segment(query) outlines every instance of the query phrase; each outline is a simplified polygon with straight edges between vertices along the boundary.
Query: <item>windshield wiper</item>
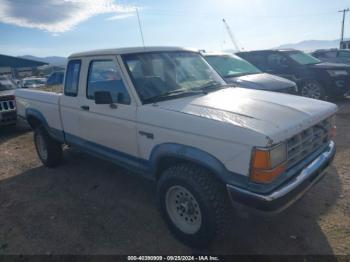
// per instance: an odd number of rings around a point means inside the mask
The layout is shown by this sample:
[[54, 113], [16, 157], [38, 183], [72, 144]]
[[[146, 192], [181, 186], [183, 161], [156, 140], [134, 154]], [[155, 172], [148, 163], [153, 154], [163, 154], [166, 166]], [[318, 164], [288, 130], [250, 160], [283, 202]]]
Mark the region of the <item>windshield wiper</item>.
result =
[[201, 91], [196, 90], [192, 90], [176, 89], [178, 90], [174, 90], [163, 93], [159, 95], [154, 96], [143, 100], [144, 103], [152, 103], [156, 102], [161, 101], [166, 98], [168, 98], [173, 96], [186, 95], [197, 94], [203, 92]]
[[218, 89], [226, 88], [226, 85], [224, 85], [215, 81], [211, 81], [213, 82], [210, 82], [206, 85], [200, 87], [200, 90], [204, 93], [206, 94], [210, 92], [210, 91], [214, 91]]

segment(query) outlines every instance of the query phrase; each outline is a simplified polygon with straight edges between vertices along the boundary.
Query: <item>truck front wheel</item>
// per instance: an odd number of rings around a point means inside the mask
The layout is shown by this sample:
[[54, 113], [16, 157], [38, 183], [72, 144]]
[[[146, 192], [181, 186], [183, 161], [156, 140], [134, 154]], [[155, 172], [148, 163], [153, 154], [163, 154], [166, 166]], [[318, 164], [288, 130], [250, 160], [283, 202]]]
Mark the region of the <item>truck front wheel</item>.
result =
[[224, 185], [215, 179], [212, 173], [205, 169], [189, 163], [182, 163], [170, 167], [164, 171], [158, 183], [157, 193], [159, 206], [162, 214], [172, 233], [181, 241], [189, 246], [198, 247], [204, 247], [210, 244], [215, 237], [222, 235], [227, 222], [226, 219], [231, 208]]
[[34, 134], [34, 140], [37, 153], [40, 159], [45, 166], [52, 167], [56, 166], [61, 163], [62, 157], [62, 145], [57, 141], [50, 137], [48, 133], [45, 129], [44, 127], [40, 126], [35, 129]]

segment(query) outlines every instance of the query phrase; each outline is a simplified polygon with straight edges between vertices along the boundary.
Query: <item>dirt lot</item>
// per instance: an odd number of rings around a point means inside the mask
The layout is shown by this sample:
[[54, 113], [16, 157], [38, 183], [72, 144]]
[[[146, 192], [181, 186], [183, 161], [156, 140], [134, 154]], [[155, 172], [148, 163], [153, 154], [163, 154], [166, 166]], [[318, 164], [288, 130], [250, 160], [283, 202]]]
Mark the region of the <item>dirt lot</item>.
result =
[[[170, 235], [155, 206], [155, 188], [153, 184], [107, 162], [91, 157], [70, 149], [65, 151], [64, 164], [54, 169], [49, 169], [42, 166], [37, 157], [34, 149], [31, 130], [22, 123], [16, 127], [0, 128], [0, 254], [189, 254], [196, 251], [181, 244]], [[221, 243], [216, 243], [207, 250], [200, 251], [221, 254], [350, 254], [350, 100], [338, 102], [340, 109], [337, 120], [338, 130], [338, 152], [333, 165], [329, 170], [327, 176], [317, 185], [299, 202], [283, 213], [272, 217], [259, 216], [241, 212], [230, 222], [234, 225], [230, 237]]]

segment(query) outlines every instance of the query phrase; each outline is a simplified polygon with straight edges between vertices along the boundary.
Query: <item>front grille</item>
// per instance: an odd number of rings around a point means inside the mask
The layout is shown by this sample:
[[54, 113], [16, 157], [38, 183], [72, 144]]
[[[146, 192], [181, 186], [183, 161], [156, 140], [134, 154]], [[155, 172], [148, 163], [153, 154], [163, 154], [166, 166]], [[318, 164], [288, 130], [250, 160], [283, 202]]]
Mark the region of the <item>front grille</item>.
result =
[[0, 101], [0, 112], [3, 112], [12, 111], [16, 109], [15, 106], [15, 101], [13, 100], [9, 101]]
[[287, 141], [287, 153], [288, 155], [287, 170], [297, 164], [311, 154], [316, 151], [328, 142], [329, 142], [329, 133], [331, 126], [331, 119], [326, 119], [294, 136]]

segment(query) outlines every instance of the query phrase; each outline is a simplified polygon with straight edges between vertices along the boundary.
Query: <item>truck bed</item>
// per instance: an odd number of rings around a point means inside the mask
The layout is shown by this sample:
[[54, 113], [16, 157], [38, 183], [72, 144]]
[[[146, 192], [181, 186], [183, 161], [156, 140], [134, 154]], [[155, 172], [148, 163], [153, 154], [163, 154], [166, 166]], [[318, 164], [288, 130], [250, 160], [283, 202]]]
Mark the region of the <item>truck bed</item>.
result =
[[42, 116], [46, 121], [49, 126], [58, 130], [62, 130], [61, 115], [60, 117], [59, 103], [61, 94], [50, 92], [43, 91], [22, 89], [18, 89], [16, 92], [16, 99], [18, 115], [23, 118], [27, 118], [28, 111], [31, 111]]

